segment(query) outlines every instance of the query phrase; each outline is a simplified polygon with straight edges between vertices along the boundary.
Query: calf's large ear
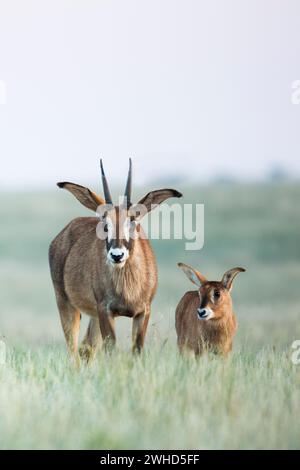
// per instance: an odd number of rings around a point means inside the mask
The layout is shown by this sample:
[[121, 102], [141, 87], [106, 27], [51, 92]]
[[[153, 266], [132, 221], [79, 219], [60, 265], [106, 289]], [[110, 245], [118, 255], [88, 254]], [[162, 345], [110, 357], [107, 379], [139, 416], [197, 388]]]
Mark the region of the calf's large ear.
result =
[[185, 264], [186, 263], [178, 263], [178, 267], [180, 267], [184, 272], [190, 281], [195, 284], [199, 287], [207, 281], [206, 277], [201, 274], [201, 273], [190, 266]]
[[222, 278], [221, 284], [228, 290], [231, 290], [233, 281], [237, 274], [241, 272], [245, 272], [246, 270], [243, 268], [239, 267], [235, 267], [225, 272]]
[[87, 188], [73, 183], [67, 182], [60, 182], [56, 184], [60, 188], [68, 190], [82, 205], [95, 212], [96, 212], [98, 206], [105, 204], [105, 200]]

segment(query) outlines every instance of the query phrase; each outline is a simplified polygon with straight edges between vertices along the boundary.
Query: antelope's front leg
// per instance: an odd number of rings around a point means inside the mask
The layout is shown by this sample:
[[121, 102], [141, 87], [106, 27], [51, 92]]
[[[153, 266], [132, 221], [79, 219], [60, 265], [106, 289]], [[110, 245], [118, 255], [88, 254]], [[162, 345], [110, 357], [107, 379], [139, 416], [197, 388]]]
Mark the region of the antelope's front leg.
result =
[[115, 322], [113, 314], [105, 309], [101, 306], [98, 307], [98, 312], [100, 328], [104, 346], [106, 350], [110, 350], [114, 347], [116, 342], [115, 327]]
[[144, 342], [148, 324], [150, 313], [150, 308], [151, 307], [147, 306], [144, 311], [138, 314], [133, 318], [132, 335], [132, 349], [134, 353], [136, 352], [140, 353], [144, 345]]

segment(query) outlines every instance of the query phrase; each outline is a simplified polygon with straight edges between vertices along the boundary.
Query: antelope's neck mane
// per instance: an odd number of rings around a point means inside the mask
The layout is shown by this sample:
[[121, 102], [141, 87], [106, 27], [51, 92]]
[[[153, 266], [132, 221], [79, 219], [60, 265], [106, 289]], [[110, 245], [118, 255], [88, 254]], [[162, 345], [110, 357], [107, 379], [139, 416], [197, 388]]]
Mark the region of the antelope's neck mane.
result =
[[145, 271], [142, 267], [144, 260], [138, 243], [135, 243], [133, 250], [128, 259], [124, 267], [119, 269], [114, 267], [110, 267], [112, 284], [116, 293], [124, 298], [126, 302], [131, 303], [140, 298], [142, 287], [145, 283]]

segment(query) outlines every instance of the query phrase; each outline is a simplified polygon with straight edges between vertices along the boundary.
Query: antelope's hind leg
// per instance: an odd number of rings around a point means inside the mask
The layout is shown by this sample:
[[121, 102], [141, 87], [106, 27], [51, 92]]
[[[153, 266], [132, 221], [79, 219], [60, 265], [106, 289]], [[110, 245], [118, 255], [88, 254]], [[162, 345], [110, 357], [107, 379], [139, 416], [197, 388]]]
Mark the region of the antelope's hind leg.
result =
[[84, 338], [79, 349], [79, 353], [80, 357], [88, 363], [93, 359], [101, 342], [101, 334], [99, 322], [99, 318], [91, 318], [89, 322], [88, 328]]
[[80, 365], [80, 360], [78, 352], [78, 342], [80, 326], [80, 312], [75, 308], [68, 302], [58, 302], [58, 306], [60, 315], [61, 322], [65, 337], [67, 345], [68, 350], [72, 360], [77, 367]]

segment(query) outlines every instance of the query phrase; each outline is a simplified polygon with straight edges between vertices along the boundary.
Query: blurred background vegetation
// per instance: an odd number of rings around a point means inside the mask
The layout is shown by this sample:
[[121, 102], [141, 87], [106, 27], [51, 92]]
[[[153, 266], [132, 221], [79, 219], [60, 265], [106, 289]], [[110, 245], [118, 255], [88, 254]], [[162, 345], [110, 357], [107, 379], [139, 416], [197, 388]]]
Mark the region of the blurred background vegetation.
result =
[[[184, 193], [184, 203], [205, 203], [205, 244], [201, 251], [185, 251], [185, 240], [156, 240], [152, 242], [156, 254], [159, 271], [159, 287], [153, 306], [147, 345], [151, 346], [151, 339], [175, 341], [174, 316], [176, 305], [184, 292], [194, 288], [176, 266], [177, 261], [183, 261], [196, 267], [212, 280], [219, 279], [224, 271], [235, 266], [244, 266], [248, 271], [236, 279], [233, 291], [234, 306], [240, 324], [235, 345], [246, 344], [252, 351], [267, 345], [276, 348], [290, 345], [294, 339], [300, 338], [300, 249], [299, 244], [300, 222], [300, 187], [298, 182], [281, 181], [268, 183], [242, 184], [226, 181], [190, 187], [182, 187], [174, 182], [173, 186]], [[91, 215], [71, 195], [58, 190], [51, 192], [1, 192], [0, 205], [1, 234], [0, 239], [0, 334], [5, 336], [7, 345], [23, 345], [33, 347], [43, 344], [60, 344], [64, 342], [48, 268], [48, 246], [57, 233], [73, 218], [82, 215]], [[121, 342], [127, 350], [130, 346], [130, 322], [126, 319], [117, 319], [117, 331]], [[135, 200], [142, 196], [148, 188], [135, 190]], [[113, 194], [118, 195], [118, 187]]]

